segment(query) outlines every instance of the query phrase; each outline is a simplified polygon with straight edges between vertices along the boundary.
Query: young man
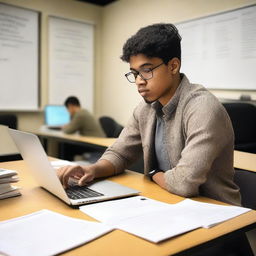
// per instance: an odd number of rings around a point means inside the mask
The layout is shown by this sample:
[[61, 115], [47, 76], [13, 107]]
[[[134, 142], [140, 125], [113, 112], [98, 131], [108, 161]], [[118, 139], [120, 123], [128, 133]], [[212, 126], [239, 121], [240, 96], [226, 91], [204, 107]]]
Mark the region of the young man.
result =
[[71, 116], [71, 120], [69, 124], [63, 126], [63, 131], [68, 134], [74, 133], [78, 131], [81, 135], [89, 136], [104, 137], [105, 137], [105, 135], [99, 124], [90, 113], [86, 110], [81, 108], [80, 102], [79, 101], [77, 97], [71, 96], [66, 99], [65, 103], [64, 103]]
[[125, 75], [129, 82], [135, 83], [138, 91], [144, 100], [137, 106], [131, 118], [115, 143], [109, 147], [99, 161], [92, 165], [84, 167], [76, 166], [68, 166], [60, 169], [58, 175], [64, 187], [68, 186], [69, 177], [76, 177], [80, 186], [96, 178], [103, 177], [120, 173], [132, 163], [142, 154], [144, 158], [144, 173], [164, 189], [184, 197], [191, 197], [201, 195], [236, 205], [240, 205], [240, 196], [239, 189], [233, 181], [234, 170], [233, 165], [233, 148], [234, 138], [232, 126], [229, 117], [219, 101], [201, 85], [191, 84], [186, 76], [180, 73], [181, 59], [181, 53], [180, 44], [181, 38], [175, 26], [171, 24], [155, 24], [141, 29], [124, 44], [122, 59], [130, 64], [130, 71]]

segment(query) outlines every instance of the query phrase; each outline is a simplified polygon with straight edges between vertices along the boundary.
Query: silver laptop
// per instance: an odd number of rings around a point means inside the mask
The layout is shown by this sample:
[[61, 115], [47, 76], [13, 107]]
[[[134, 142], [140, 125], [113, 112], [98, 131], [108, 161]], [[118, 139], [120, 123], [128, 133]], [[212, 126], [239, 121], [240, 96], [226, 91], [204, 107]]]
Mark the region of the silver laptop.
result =
[[130, 196], [139, 194], [139, 191], [135, 190], [119, 184], [106, 180], [95, 181], [95, 182], [87, 186], [80, 187], [78, 186], [73, 186], [65, 190], [62, 185], [56, 173], [56, 171], [51, 164], [41, 144], [39, 139], [36, 135], [29, 133], [18, 131], [19, 130], [8, 129], [11, 136], [24, 160], [28, 166], [31, 173], [34, 177], [40, 186], [44, 188], [61, 199], [65, 202], [70, 205], [79, 205], [101, 201]]

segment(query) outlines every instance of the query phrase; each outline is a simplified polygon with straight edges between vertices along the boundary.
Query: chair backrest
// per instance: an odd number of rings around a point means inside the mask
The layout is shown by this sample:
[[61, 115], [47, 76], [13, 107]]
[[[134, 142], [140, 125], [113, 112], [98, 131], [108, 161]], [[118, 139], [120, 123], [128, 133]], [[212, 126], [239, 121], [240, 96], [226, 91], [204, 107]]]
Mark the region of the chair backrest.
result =
[[253, 104], [245, 103], [223, 103], [223, 105], [227, 111], [231, 120], [233, 126], [235, 137], [235, 144], [249, 143], [256, 142], [256, 108]]
[[256, 183], [256, 172], [246, 171], [247, 170], [236, 169], [235, 172], [234, 180], [237, 185], [239, 186], [242, 199], [242, 206], [256, 210], [256, 195], [255, 191]]
[[113, 118], [105, 116], [103, 116], [99, 118], [99, 121], [107, 137], [110, 137], [117, 138], [121, 132], [123, 128], [123, 126], [117, 123]]
[[17, 119], [16, 115], [12, 114], [1, 114], [0, 117], [0, 124], [7, 126], [10, 128], [15, 129], [17, 129]]

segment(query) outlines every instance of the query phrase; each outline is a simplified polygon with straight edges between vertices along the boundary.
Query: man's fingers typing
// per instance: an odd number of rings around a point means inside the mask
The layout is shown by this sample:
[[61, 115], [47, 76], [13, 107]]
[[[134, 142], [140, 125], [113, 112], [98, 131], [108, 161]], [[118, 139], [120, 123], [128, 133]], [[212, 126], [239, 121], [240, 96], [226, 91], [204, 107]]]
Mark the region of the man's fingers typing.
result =
[[86, 173], [79, 179], [78, 184], [79, 186], [83, 186], [87, 184], [85, 183], [92, 181], [94, 177], [93, 178], [92, 174], [88, 172], [89, 173]]
[[72, 178], [76, 179], [78, 181], [78, 185], [81, 186], [85, 185], [87, 182], [91, 182], [94, 178], [94, 172], [92, 169], [88, 168], [83, 168], [80, 166], [66, 166], [61, 168], [57, 171], [58, 175], [58, 176], [64, 188], [67, 188], [69, 185], [69, 179]]
[[61, 182], [64, 187], [64, 188], [68, 187], [68, 182], [70, 177], [72, 177], [77, 178], [82, 176], [83, 175], [83, 171], [82, 167], [78, 166], [67, 166], [60, 168], [57, 173], [58, 173], [58, 176]]

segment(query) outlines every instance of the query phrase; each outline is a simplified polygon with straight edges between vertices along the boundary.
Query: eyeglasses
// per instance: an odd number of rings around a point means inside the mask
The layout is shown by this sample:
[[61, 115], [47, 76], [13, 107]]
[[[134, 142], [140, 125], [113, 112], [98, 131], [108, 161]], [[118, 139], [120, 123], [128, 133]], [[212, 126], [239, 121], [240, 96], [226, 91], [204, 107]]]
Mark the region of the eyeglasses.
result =
[[165, 63], [163, 62], [153, 68], [144, 68], [139, 71], [133, 70], [132, 71], [125, 74], [125, 76], [130, 83], [135, 83], [136, 81], [136, 79], [138, 75], [144, 80], [148, 80], [152, 78], [153, 78], [153, 70], [157, 68], [163, 64]]

